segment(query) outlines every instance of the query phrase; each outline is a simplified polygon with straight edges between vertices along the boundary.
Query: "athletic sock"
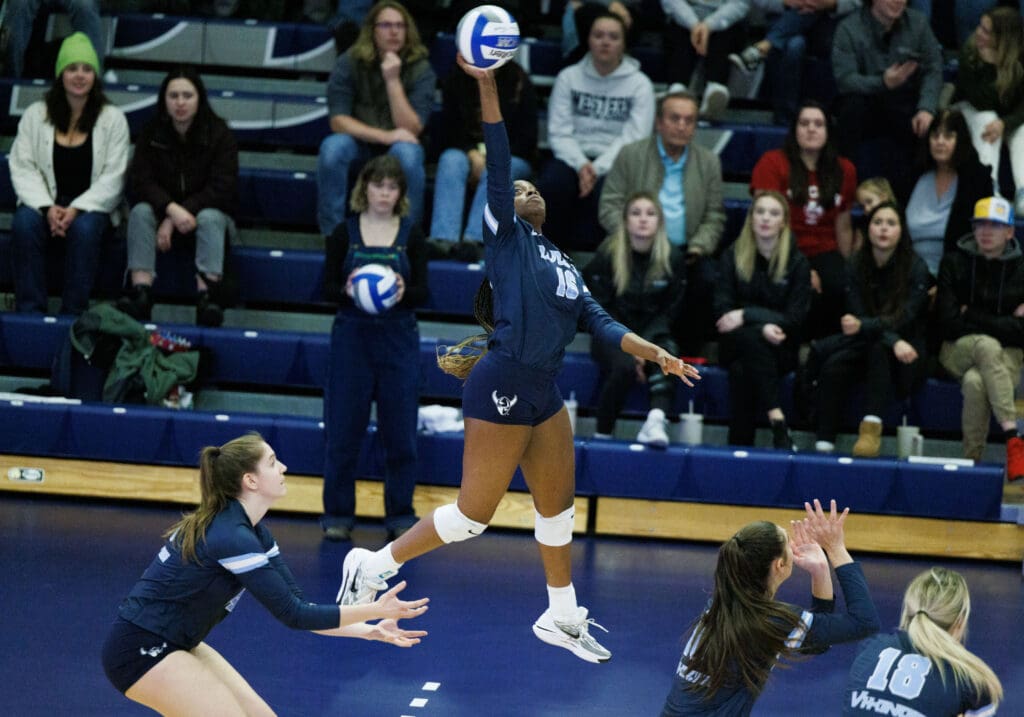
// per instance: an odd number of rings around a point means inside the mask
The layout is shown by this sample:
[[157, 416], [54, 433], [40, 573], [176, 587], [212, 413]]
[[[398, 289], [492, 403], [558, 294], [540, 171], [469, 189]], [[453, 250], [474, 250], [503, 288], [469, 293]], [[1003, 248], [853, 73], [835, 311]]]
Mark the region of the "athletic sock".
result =
[[403, 563], [396, 562], [391, 551], [391, 543], [388, 544], [371, 555], [367, 560], [365, 566], [366, 572], [379, 578], [385, 580], [389, 579], [397, 574]]
[[871, 414], [863, 416], [863, 421], [868, 422], [877, 423], [881, 424], [883, 422], [879, 416]]
[[574, 587], [571, 582], [568, 586], [562, 587], [557, 587], [547, 586], [547, 590], [549, 599], [549, 610], [553, 617], [560, 618], [570, 618], [575, 617], [577, 610], [577, 601]]

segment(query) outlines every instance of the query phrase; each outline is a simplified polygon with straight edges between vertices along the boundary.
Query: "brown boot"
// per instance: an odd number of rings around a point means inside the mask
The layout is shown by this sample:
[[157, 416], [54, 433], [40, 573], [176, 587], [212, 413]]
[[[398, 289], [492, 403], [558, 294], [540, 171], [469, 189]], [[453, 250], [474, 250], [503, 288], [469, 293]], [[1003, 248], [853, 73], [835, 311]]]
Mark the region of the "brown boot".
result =
[[882, 426], [881, 422], [862, 420], [859, 427], [859, 436], [852, 450], [852, 454], [857, 457], [877, 457], [880, 453]]

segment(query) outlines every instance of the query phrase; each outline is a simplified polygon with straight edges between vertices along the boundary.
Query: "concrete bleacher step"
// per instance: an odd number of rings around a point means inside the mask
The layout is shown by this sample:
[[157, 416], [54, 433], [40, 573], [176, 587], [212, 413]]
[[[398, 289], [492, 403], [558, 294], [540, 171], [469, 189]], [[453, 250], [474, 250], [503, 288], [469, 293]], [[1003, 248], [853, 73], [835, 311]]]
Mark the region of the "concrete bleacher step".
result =
[[[326, 92], [326, 83], [322, 80], [314, 80], [298, 78], [279, 79], [279, 78], [223, 74], [203, 72], [201, 76], [208, 93], [235, 92], [262, 93], [306, 96], [312, 98], [323, 97]], [[131, 67], [120, 67], [116, 70], [118, 85], [137, 85], [158, 88], [166, 75], [163, 71], [150, 70]]]

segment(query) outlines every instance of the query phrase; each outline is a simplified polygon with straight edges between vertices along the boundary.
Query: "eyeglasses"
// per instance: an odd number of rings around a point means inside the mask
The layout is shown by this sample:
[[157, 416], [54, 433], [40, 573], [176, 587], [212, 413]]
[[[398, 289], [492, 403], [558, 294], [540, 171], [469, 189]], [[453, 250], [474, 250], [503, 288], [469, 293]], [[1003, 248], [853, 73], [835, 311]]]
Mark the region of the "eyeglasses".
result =
[[405, 22], [400, 21], [398, 22], [376, 22], [374, 25], [375, 28], [382, 31], [399, 30], [404, 30], [407, 26]]

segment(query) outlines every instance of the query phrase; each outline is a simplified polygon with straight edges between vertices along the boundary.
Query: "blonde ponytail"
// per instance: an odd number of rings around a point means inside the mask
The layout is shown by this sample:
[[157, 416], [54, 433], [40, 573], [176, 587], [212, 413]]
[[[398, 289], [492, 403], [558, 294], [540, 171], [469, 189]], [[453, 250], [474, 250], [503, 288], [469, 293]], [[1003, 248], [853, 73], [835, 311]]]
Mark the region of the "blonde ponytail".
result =
[[942, 681], [946, 681], [946, 667], [952, 672], [956, 684], [968, 686], [976, 694], [987, 695], [994, 707], [1002, 700], [1003, 692], [1000, 680], [986, 663], [963, 646], [962, 641], [965, 637], [970, 610], [970, 595], [965, 580], [959, 573], [940, 567], [934, 567], [917, 576], [909, 585], [905, 594], [900, 626], [906, 631], [915, 650], [930, 660], [936, 667]]

